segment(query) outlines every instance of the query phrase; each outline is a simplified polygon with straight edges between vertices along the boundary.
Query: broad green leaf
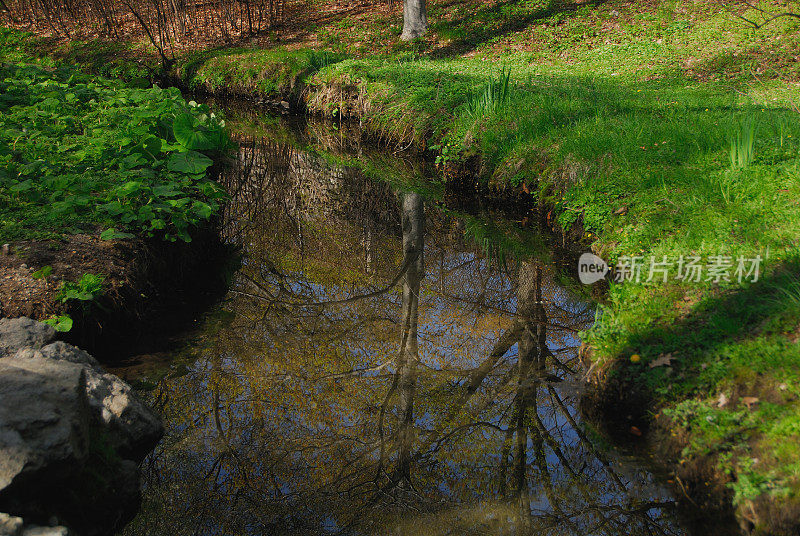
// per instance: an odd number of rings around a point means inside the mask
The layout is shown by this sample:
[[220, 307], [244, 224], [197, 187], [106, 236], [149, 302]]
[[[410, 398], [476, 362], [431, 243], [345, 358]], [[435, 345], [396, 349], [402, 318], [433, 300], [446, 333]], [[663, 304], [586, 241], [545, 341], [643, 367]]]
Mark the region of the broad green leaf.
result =
[[20, 192], [28, 190], [34, 187], [33, 181], [29, 179], [14, 185], [9, 189], [13, 192]]
[[209, 150], [221, 148], [224, 144], [225, 140], [225, 136], [221, 128], [212, 126], [211, 128], [201, 124], [188, 114], [180, 114], [175, 119], [173, 123], [173, 133], [177, 142], [189, 150]]
[[59, 316], [53, 316], [43, 321], [43, 323], [50, 325], [58, 332], [68, 332], [72, 329], [73, 325], [73, 319], [68, 315], [61, 315]]
[[45, 279], [51, 275], [53, 270], [51, 265], [46, 265], [41, 268], [33, 273], [32, 276], [35, 279]]
[[203, 219], [207, 219], [211, 216], [212, 212], [212, 208], [206, 203], [199, 201], [195, 201], [192, 208], [193, 208], [195, 212], [199, 217]]
[[204, 172], [214, 162], [208, 157], [195, 151], [190, 151], [183, 153], [176, 153], [172, 154], [167, 162], [167, 169], [171, 171], [187, 174], [192, 174]]
[[161, 139], [155, 136], [151, 135], [143, 140], [138, 148], [146, 154], [152, 158], [156, 158], [159, 153], [161, 152], [163, 143]]
[[120, 232], [113, 228], [109, 228], [104, 231], [100, 234], [100, 240], [109, 240], [122, 239], [133, 238], [134, 235], [130, 233]]
[[155, 186], [152, 191], [154, 196], [161, 197], [171, 197], [179, 195], [183, 192], [175, 189], [173, 185], [169, 184], [170, 185], [163, 185]]
[[117, 195], [125, 197], [137, 192], [141, 190], [143, 186], [142, 181], [129, 181], [115, 191]]

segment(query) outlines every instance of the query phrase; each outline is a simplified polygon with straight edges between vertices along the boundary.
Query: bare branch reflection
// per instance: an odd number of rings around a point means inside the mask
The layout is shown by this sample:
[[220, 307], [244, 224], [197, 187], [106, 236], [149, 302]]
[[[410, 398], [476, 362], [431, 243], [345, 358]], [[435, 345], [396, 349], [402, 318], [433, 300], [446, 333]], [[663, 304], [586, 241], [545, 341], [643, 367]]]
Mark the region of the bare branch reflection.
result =
[[[162, 404], [169, 435], [147, 463], [144, 509], [125, 534], [155, 535], [358, 534], [444, 535], [449, 534], [594, 534], [663, 535], [684, 533], [673, 511], [671, 498], [646, 470], [622, 455], [605, 451], [593, 442], [594, 433], [575, 410], [580, 388], [576, 333], [592, 320], [592, 310], [556, 284], [551, 266], [532, 257], [508, 255], [499, 262], [466, 235], [460, 216], [428, 206], [420, 193], [401, 191], [283, 141], [275, 136], [243, 138], [238, 158], [225, 177], [234, 196], [226, 215], [225, 236], [242, 247], [243, 262], [224, 305], [174, 368], [152, 394]], [[394, 171], [416, 173], [407, 162], [398, 162]]]

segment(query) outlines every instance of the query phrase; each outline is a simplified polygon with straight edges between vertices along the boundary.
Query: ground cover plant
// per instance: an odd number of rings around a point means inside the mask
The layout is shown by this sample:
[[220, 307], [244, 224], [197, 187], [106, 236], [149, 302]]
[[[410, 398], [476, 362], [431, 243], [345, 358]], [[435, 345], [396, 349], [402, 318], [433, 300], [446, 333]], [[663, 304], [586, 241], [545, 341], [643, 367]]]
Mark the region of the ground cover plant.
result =
[[39, 66], [20, 64], [3, 64], [0, 68], [0, 214], [0, 240], [4, 242], [34, 238], [51, 238], [67, 233], [102, 231], [101, 238], [123, 238], [132, 234], [156, 234], [170, 240], [190, 240], [190, 227], [209, 219], [218, 208], [225, 192], [206, 176], [213, 161], [209, 156], [225, 150], [228, 142], [221, 122], [206, 107], [186, 103], [177, 90], [129, 88], [112, 81], [88, 76], [67, 68], [47, 69]]

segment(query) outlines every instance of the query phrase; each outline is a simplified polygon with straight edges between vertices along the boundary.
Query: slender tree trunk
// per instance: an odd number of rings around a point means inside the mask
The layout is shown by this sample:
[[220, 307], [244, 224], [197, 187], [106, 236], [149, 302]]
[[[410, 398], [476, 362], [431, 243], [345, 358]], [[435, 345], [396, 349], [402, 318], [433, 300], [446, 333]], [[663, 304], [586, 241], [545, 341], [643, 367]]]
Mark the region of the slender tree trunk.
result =
[[401, 40], [408, 41], [420, 37], [427, 33], [428, 27], [426, 0], [404, 0], [403, 7], [403, 13], [404, 21], [403, 30], [401, 36]]
[[402, 200], [403, 251], [405, 259], [414, 258], [407, 270], [403, 282], [403, 329], [398, 366], [401, 421], [398, 434], [399, 446], [398, 473], [402, 483], [411, 483], [411, 449], [414, 437], [413, 424], [413, 410], [416, 379], [416, 366], [419, 359], [417, 333], [420, 284], [424, 276], [424, 207], [422, 197], [416, 193], [405, 193]]

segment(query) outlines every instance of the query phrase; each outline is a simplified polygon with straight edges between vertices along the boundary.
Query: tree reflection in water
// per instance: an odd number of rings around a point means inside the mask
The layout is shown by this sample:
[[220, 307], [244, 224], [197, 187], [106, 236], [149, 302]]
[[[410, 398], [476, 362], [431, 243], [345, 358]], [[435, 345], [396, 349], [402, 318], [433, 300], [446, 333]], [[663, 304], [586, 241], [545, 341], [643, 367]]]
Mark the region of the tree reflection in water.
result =
[[603, 454], [574, 408], [580, 373], [576, 333], [592, 320], [591, 310], [554, 283], [551, 267], [534, 259], [490, 261], [466, 240], [458, 218], [427, 206], [418, 192], [398, 192], [357, 172], [268, 139], [256, 138], [242, 144], [237, 164], [226, 173], [233, 196], [226, 219], [226, 238], [242, 245], [243, 262], [221, 311], [188, 350], [188, 369], [161, 381], [152, 396], [162, 408], [168, 434], [145, 468], [146, 486], [143, 510], [125, 534], [171, 535], [194, 534], [576, 534], [683, 534], [668, 496], [647, 471], [619, 454]]

